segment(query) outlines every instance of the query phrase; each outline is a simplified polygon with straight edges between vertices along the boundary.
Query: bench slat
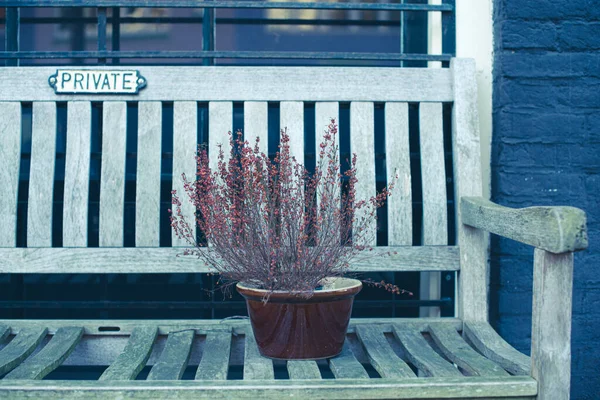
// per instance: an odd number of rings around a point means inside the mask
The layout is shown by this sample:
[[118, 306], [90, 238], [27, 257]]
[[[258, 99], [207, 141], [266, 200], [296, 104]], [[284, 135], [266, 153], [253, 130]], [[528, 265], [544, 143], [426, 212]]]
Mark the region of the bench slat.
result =
[[17, 200], [19, 180], [21, 149], [21, 104], [17, 102], [7, 103], [3, 101], [0, 105], [0, 187], [2, 191], [2, 195], [0, 195], [0, 226], [4, 228], [0, 230], [0, 247], [16, 247], [17, 211]]
[[[446, 245], [448, 240], [447, 217], [446, 174], [445, 170], [443, 124], [443, 108], [441, 103], [421, 103], [419, 113], [422, 190], [423, 196], [423, 232], [422, 236], [424, 245]], [[440, 284], [441, 274], [437, 272], [421, 273], [420, 291], [422, 299], [440, 299]], [[437, 317], [441, 314], [439, 307], [422, 307], [420, 311], [420, 317]]]
[[429, 331], [434, 341], [443, 353], [452, 361], [461, 368], [471, 375], [488, 376], [508, 376], [507, 372], [495, 363], [479, 354], [469, 346], [454, 328], [450, 326], [436, 325], [431, 324]]
[[268, 102], [244, 102], [244, 138], [250, 142], [253, 148], [257, 137], [259, 138], [259, 149], [266, 154], [268, 153]]
[[32, 118], [31, 159], [30, 169], [27, 224], [27, 247], [52, 247], [52, 214], [53, 202], [48, 200], [53, 198], [56, 149], [56, 124], [57, 118], [56, 103], [52, 102], [33, 102]]
[[[412, 197], [410, 159], [408, 105], [407, 103], [393, 103], [387, 102], [385, 106], [385, 130], [387, 185], [396, 179], [396, 185], [387, 201], [388, 215], [388, 244], [392, 246], [403, 245], [412, 245]], [[398, 173], [398, 179], [394, 178]]]
[[157, 326], [144, 326], [135, 328], [132, 332], [129, 340], [124, 350], [117, 358], [115, 362], [106, 369], [98, 380], [133, 380], [144, 367], [151, 353], [153, 345], [158, 332]]
[[[290, 67], [234, 66], [205, 68], [196, 66], [151, 66], [143, 65], [138, 68], [149, 84], [137, 94], [122, 94], [118, 98], [128, 101], [217, 101], [279, 101], [283, 100], [342, 101], [454, 101], [451, 69], [446, 68], [433, 69], [417, 68], [339, 67]], [[17, 67], [6, 69], [0, 82], [0, 101], [55, 101], [57, 96], [47, 83], [48, 77], [56, 73], [56, 67]], [[94, 94], [94, 101], [114, 100], [114, 94]], [[82, 94], [61, 94], [61, 99], [70, 100], [80, 98]], [[94, 66], [94, 70], [105, 69], [112, 70], [114, 66]]]
[[124, 238], [125, 171], [126, 151], [127, 117], [127, 108], [125, 102], [104, 102], [103, 108], [102, 153], [102, 160], [100, 190], [99, 240], [100, 247], [122, 247]]
[[63, 223], [63, 247], [87, 247], [88, 235], [87, 229], [88, 221], [89, 184], [90, 173], [92, 112], [90, 101], [73, 101], [68, 103], [67, 112], [67, 131], [64, 188]]
[[256, 382], [239, 380], [224, 384], [220, 381], [189, 381], [185, 380], [169, 382], [151, 381], [106, 382], [86, 381], [0, 381], [0, 390], [17, 398], [35, 399], [44, 398], [60, 399], [93, 398], [100, 400], [109, 399], [203, 399], [207, 400], [220, 399], [242, 399], [279, 400], [283, 398], [300, 399], [354, 399], [358, 398], [375, 399], [456, 399], [535, 400], [537, 393], [537, 382], [531, 377], [513, 376], [508, 378], [490, 377], [435, 378], [420, 379], [410, 378], [389, 380], [381, 379], [358, 380], [354, 381], [331, 379], [325, 379], [299, 382], [278, 380]]
[[1, 343], [9, 336], [11, 332], [11, 328], [8, 326], [4, 325], [0, 325], [0, 343]]
[[230, 154], [230, 149], [229, 142], [230, 138], [228, 134], [230, 131], [234, 135], [233, 128], [233, 103], [228, 101], [226, 102], [209, 102], [209, 165], [212, 170], [217, 170], [218, 166], [219, 145], [221, 145], [224, 152], [225, 161], [229, 160]]
[[247, 327], [245, 337], [245, 351], [243, 375], [243, 380], [269, 380], [274, 379], [274, 373], [273, 364], [271, 360], [260, 355], [251, 327]]
[[297, 162], [304, 165], [304, 115], [303, 102], [297, 101], [282, 101], [280, 104], [280, 129], [287, 129], [287, 133], [290, 138], [289, 147], [290, 145], [290, 155], [295, 158]]
[[[319, 155], [321, 150], [320, 146], [323, 141], [323, 137], [327, 130], [328, 125], [331, 123], [331, 119], [335, 119], [339, 125], [339, 104], [336, 102], [317, 102], [315, 105], [315, 144], [316, 166], [319, 162]], [[321, 189], [317, 193], [317, 209], [319, 209], [321, 192], [328, 189], [327, 188], [322, 181]], [[329, 188], [336, 196], [341, 197], [338, 186]], [[340, 157], [339, 152], [339, 129], [335, 139], [335, 145], [338, 146], [338, 158]], [[339, 174], [340, 167], [338, 159], [337, 169]], [[326, 159], [322, 162], [327, 162]]]
[[179, 380], [187, 367], [191, 352], [193, 341], [195, 334], [195, 330], [187, 330], [185, 331], [170, 333], [167, 340], [165, 347], [158, 360], [152, 368], [146, 380]]
[[138, 138], [136, 184], [136, 211], [135, 224], [136, 246], [145, 247], [158, 247], [160, 243], [159, 235], [160, 211], [162, 130], [162, 106], [160, 102], [140, 102], [138, 106]]
[[512, 374], [519, 375], [530, 375], [531, 361], [529, 357], [516, 350], [511, 346], [486, 322], [465, 322], [463, 334], [475, 347], [478, 351], [491, 360], [497, 363]]
[[204, 346], [203, 354], [195, 376], [195, 380], [226, 380], [227, 378], [231, 347], [231, 331], [219, 332], [208, 333]]
[[322, 377], [318, 365], [316, 361], [308, 360], [288, 360], [287, 363], [287, 368], [290, 379], [296, 380], [315, 379], [322, 379]]
[[[351, 153], [357, 154], [356, 175], [357, 180], [356, 187], [356, 200], [368, 200], [376, 194], [375, 158], [374, 139], [374, 104], [371, 102], [352, 102], [350, 105], [350, 141]], [[362, 218], [367, 217], [368, 221], [365, 226], [366, 231], [363, 235], [364, 240], [360, 245], [371, 246], [376, 246], [376, 237], [377, 221], [366, 216], [366, 209], [356, 211], [356, 220], [358, 221]]]
[[366, 379], [370, 377], [360, 362], [356, 359], [349, 346], [347, 340], [343, 346], [342, 352], [336, 357], [329, 359], [329, 365], [336, 379]]
[[404, 350], [406, 355], [413, 365], [428, 376], [445, 377], [451, 377], [462, 376], [459, 370], [436, 353], [427, 342], [420, 331], [409, 325], [393, 325], [393, 332]]
[[[172, 187], [176, 192], [182, 203], [181, 209], [184, 216], [192, 229], [195, 229], [195, 209], [192, 203], [188, 200], [188, 196], [184, 189], [182, 178], [182, 174], [185, 174], [188, 180], [195, 180], [196, 167], [196, 163], [195, 159], [197, 142], [197, 102], [185, 101], [174, 102], [173, 113], [173, 156]], [[172, 246], [189, 246], [185, 239], [179, 239], [172, 229]]]
[[372, 365], [383, 378], [415, 377], [415, 373], [411, 369], [403, 360], [396, 355], [384, 335], [383, 331], [377, 326], [362, 326], [356, 326], [356, 332], [360, 341], [363, 345], [366, 351]]
[[64, 327], [59, 329], [46, 346], [33, 356], [25, 361], [11, 372], [4, 377], [4, 379], [41, 379], [60, 366], [65, 359], [72, 353], [82, 337], [84, 331], [82, 327]]
[[[176, 257], [182, 249], [162, 248], [46, 248], [29, 249], [25, 248], [0, 249], [0, 257], [3, 261], [3, 273], [114, 273], [135, 272], [150, 273], [173, 272], [210, 272], [209, 267], [196, 257]], [[379, 246], [372, 251], [375, 256], [366, 260], [359, 260], [350, 264], [351, 271], [424, 271], [439, 270], [454, 271], [459, 269], [458, 248], [451, 246], [389, 247]], [[378, 257], [377, 254], [384, 255], [391, 252], [390, 256]]]
[[0, 375], [1, 375], [13, 369], [34, 351], [46, 335], [48, 331], [45, 327], [22, 328], [17, 335], [0, 351]]

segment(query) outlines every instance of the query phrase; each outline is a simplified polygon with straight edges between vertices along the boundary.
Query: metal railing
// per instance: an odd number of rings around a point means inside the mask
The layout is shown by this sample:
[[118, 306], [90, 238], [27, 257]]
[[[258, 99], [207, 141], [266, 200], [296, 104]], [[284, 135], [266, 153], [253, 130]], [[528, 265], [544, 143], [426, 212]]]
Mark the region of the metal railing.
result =
[[[246, 60], [250, 59], [287, 60], [312, 60], [358, 62], [392, 62], [401, 67], [405, 61], [435, 61], [447, 63], [454, 54], [455, 0], [444, 0], [440, 5], [399, 3], [323, 2], [307, 2], [179, 0], [6, 0], [0, 3], [6, 7], [5, 19], [0, 20], [5, 26], [5, 50], [0, 52], [0, 59], [4, 59], [7, 66], [18, 65], [21, 60], [47, 60], [68, 59], [75, 60], [96, 59], [98, 64], [118, 64], [124, 59], [150, 59], [154, 60], [177, 59], [202, 60], [203, 65], [214, 65], [216, 60]], [[397, 52], [333, 52], [311, 51], [222, 51], [216, 49], [216, 28], [218, 24], [248, 25], [372, 26], [398, 27], [401, 45]], [[177, 24], [202, 24], [202, 49], [190, 51], [167, 50], [161, 51], [131, 50], [121, 50], [121, 25], [130, 23]], [[23, 50], [20, 41], [21, 24], [97, 24], [96, 50], [83, 50], [81, 31], [74, 35], [74, 48], [69, 51], [49, 51]], [[404, 48], [406, 24], [404, 17], [407, 12], [440, 12], [442, 21], [442, 54], [431, 54], [406, 52]], [[399, 12], [399, 20], [371, 20], [351, 18], [340, 19], [324, 18], [312, 19], [284, 18], [229, 18], [217, 18], [216, 9], [241, 10], [269, 10], [273, 9], [296, 10], [319, 10], [375, 12]], [[121, 16], [122, 7], [157, 8], [191, 8], [204, 10], [201, 17], [171, 17], [163, 16], [134, 18]], [[74, 11], [71, 17], [21, 17], [22, 8], [67, 8]], [[96, 8], [96, 18], [85, 17], [75, 11], [84, 8]], [[109, 25], [112, 29], [110, 41], [111, 49], [107, 48], [107, 29]]]

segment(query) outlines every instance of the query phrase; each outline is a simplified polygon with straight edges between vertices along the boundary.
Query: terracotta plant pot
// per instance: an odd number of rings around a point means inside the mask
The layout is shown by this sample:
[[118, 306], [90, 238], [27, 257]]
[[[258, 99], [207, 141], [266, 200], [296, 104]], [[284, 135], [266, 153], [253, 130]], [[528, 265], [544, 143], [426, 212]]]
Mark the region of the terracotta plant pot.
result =
[[323, 288], [315, 291], [313, 296], [307, 299], [296, 293], [285, 291], [274, 291], [265, 305], [263, 300], [268, 291], [251, 287], [242, 283], [237, 284], [237, 291], [245, 297], [253, 331], [260, 353], [266, 357], [278, 359], [319, 359], [333, 357], [341, 352], [351, 314], [354, 297], [362, 288], [362, 284], [359, 280], [347, 278], [329, 278], [323, 283]]

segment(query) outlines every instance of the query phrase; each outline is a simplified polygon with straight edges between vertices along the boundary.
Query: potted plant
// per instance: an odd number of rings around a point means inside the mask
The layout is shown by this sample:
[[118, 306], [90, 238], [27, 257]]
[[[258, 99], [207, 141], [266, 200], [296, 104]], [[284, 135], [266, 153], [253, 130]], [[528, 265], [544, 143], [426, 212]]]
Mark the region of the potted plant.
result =
[[[240, 133], [230, 135], [228, 158], [222, 145], [218, 155], [218, 168], [211, 170], [206, 150], [199, 149], [196, 156], [197, 172], [193, 180], [183, 175], [185, 196], [173, 192], [172, 227], [178, 236], [185, 239], [192, 247], [184, 253], [196, 255], [220, 274], [227, 284], [237, 283], [236, 288], [246, 300], [252, 327], [261, 355], [281, 359], [315, 359], [331, 357], [341, 352], [352, 309], [353, 298], [362, 288], [361, 280], [347, 278], [350, 262], [369, 248], [362, 243], [370, 243], [376, 233], [371, 220], [376, 218], [376, 209], [383, 204], [393, 183], [374, 197], [367, 199], [356, 199], [356, 154], [352, 158], [348, 170], [340, 174], [339, 150], [336, 144], [337, 128], [335, 120], [331, 120], [320, 146], [315, 170], [310, 173], [290, 153], [290, 137], [285, 129], [281, 131], [279, 150], [273, 160], [260, 150], [258, 137], [252, 146]], [[187, 221], [180, 210], [184, 196], [196, 207], [195, 221]], [[383, 283], [368, 282], [398, 292], [399, 288]], [[197, 240], [194, 224], [198, 227], [204, 240]]]

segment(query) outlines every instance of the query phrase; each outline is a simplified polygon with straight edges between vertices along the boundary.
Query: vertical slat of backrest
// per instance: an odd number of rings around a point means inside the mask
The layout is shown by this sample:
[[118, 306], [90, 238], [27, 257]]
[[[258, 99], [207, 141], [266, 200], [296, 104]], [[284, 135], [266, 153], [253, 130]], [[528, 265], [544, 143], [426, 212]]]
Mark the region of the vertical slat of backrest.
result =
[[254, 147], [256, 138], [259, 138], [259, 149], [267, 155], [268, 149], [268, 102], [244, 102], [244, 138]]
[[[328, 128], [333, 118], [339, 127], [339, 102], [317, 102], [315, 105], [315, 151], [316, 163], [317, 167], [319, 163], [319, 155], [321, 150], [320, 145], [323, 143], [325, 134], [328, 132]], [[339, 186], [330, 186], [330, 190], [340, 198], [340, 205], [341, 203], [341, 199], [339, 191]], [[338, 134], [336, 135], [334, 145], [338, 147], [338, 158], [339, 156], [339, 129], [338, 127]], [[324, 190], [327, 187], [323, 181], [320, 191]], [[319, 199], [319, 193], [317, 193], [317, 206], [320, 204]], [[327, 158], [322, 161], [327, 163]], [[338, 163], [338, 173], [340, 166], [338, 161]], [[322, 167], [326, 168], [326, 164]]]
[[280, 129], [287, 129], [287, 133], [290, 138], [290, 144], [289, 142], [291, 156], [295, 158], [297, 162], [304, 164], [304, 117], [303, 102], [284, 102], [286, 101], [280, 103]]
[[27, 247], [52, 247], [52, 215], [56, 143], [56, 102], [34, 102], [32, 112], [32, 123], [31, 156], [28, 202], [27, 235]]
[[388, 216], [388, 246], [412, 246], [412, 198], [409, 139], [408, 103], [394, 103], [390, 102], [385, 104], [385, 131], [387, 184], [396, 183], [387, 202]]
[[218, 166], [219, 145], [220, 147], [221, 145], [224, 152], [225, 160], [229, 159], [230, 154], [229, 137], [228, 133], [233, 131], [232, 122], [233, 124], [233, 106], [232, 102], [209, 102], [209, 165], [212, 170], [216, 170]]
[[16, 247], [17, 206], [17, 201], [20, 165], [21, 141], [21, 104], [17, 102], [0, 102], [0, 187], [3, 193], [0, 197], [0, 237], [0, 247]]
[[91, 103], [87, 101], [68, 102], [67, 121], [67, 131], [64, 188], [63, 219], [63, 247], [86, 247], [88, 242], [88, 210], [91, 148], [91, 126], [92, 116]]
[[[350, 106], [350, 137], [351, 153], [357, 154], [356, 176], [358, 180], [356, 187], [356, 199], [359, 201], [364, 200], [368, 200], [376, 194], [375, 160], [374, 145], [374, 104], [371, 102], [352, 102]], [[367, 216], [368, 208], [364, 208], [356, 212], [356, 220], [358, 226], [362, 226], [367, 230], [362, 234], [364, 239], [361, 245], [372, 246], [376, 245], [376, 220]], [[364, 217], [369, 221], [365, 223], [360, 222]]]
[[161, 173], [161, 155], [162, 107], [160, 102], [140, 102], [138, 106], [138, 137], [137, 160], [136, 193], [136, 223], [135, 234], [137, 247], [158, 247], [160, 242], [159, 231], [160, 197]]
[[[185, 174], [186, 178], [191, 181], [195, 180], [196, 167], [195, 156], [197, 148], [197, 102], [185, 101], [187, 102], [175, 102], [173, 112], [173, 168], [172, 189], [175, 190], [182, 204], [181, 208], [183, 215], [192, 228], [196, 227], [195, 220], [195, 207], [189, 200], [188, 196], [184, 189], [182, 174]], [[178, 238], [174, 231], [172, 231], [172, 247], [190, 245], [184, 238]]]
[[[421, 103], [419, 113], [421, 166], [423, 205], [423, 245], [447, 245], [448, 241], [447, 220], [447, 204], [443, 133], [443, 109], [441, 103]], [[432, 300], [440, 298], [440, 272], [422, 272], [420, 288], [421, 298]], [[420, 311], [421, 316], [439, 317], [439, 307], [423, 307]]]
[[122, 247], [124, 238], [124, 210], [125, 178], [127, 106], [125, 102], [103, 102], [102, 155], [101, 177], [100, 188], [99, 237], [99, 247]]
[[[316, 138], [315, 142], [316, 146], [315, 150], [317, 157], [320, 150], [320, 145], [323, 141], [323, 137], [332, 119], [334, 119], [339, 126], [339, 104], [336, 102], [317, 102], [315, 105], [315, 126]], [[338, 133], [335, 144], [339, 146], [339, 131]]]
[[[476, 74], [474, 60], [466, 59], [452, 59], [451, 66], [453, 75], [455, 100], [453, 108], [452, 119], [453, 168], [455, 183], [455, 204], [460, 204], [461, 197], [468, 196], [483, 196], [482, 183], [478, 112], [477, 111], [477, 86], [475, 78]], [[458, 277], [459, 292], [458, 311], [458, 317], [466, 321], [488, 321], [488, 296], [487, 239], [483, 231], [461, 224], [460, 207], [456, 206], [457, 243], [460, 250], [461, 267]]]

